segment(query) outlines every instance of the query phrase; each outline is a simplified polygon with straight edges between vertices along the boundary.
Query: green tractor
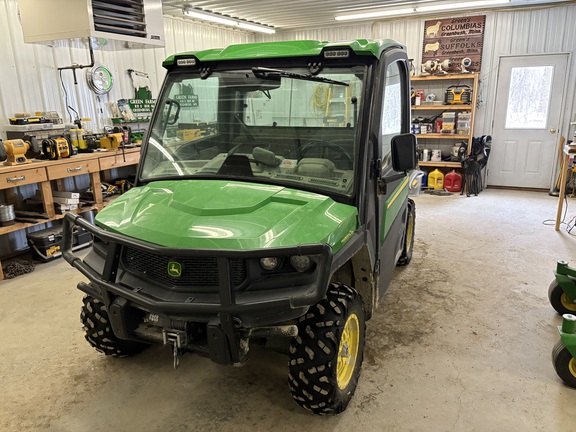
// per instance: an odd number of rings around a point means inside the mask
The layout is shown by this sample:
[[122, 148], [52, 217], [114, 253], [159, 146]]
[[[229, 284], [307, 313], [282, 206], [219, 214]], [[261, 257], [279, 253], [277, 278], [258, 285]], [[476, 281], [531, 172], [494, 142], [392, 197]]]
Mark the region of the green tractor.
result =
[[560, 338], [554, 346], [552, 353], [552, 359], [555, 370], [560, 378], [568, 385], [576, 388], [576, 269], [569, 266], [566, 261], [558, 261], [555, 272], [555, 280], [550, 284], [548, 294], [550, 303], [557, 312], [563, 316], [563, 324], [557, 328], [560, 334]]
[[[358, 384], [365, 343], [365, 322], [370, 319], [390, 283], [396, 265], [409, 264], [414, 244], [415, 204], [409, 197], [411, 178], [417, 165], [416, 140], [411, 133], [409, 64], [405, 48], [394, 40], [358, 40], [345, 43], [302, 41], [247, 44], [170, 56], [162, 65], [168, 70], [143, 144], [135, 186], [98, 213], [93, 224], [69, 212], [64, 219], [63, 257], [90, 281], [77, 284], [86, 295], [81, 314], [87, 341], [102, 354], [121, 357], [137, 354], [153, 343], [169, 345], [176, 367], [182, 353], [195, 352], [223, 365], [243, 365], [254, 343], [285, 351], [289, 357], [288, 383], [294, 401], [315, 414], [336, 414], [346, 409]], [[71, 252], [71, 234], [76, 224], [94, 235], [93, 249], [82, 260]]]

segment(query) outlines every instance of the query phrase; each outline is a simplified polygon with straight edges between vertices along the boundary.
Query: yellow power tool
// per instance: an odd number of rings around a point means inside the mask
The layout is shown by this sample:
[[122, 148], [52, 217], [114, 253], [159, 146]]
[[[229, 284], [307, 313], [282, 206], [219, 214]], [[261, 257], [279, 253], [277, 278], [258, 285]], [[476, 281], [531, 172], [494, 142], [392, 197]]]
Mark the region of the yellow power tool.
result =
[[31, 163], [29, 159], [40, 155], [40, 150], [37, 142], [34, 137], [25, 136], [24, 139], [16, 139], [1, 141], [0, 139], [0, 161], [4, 161], [4, 165], [12, 166], [15, 165]]
[[46, 158], [50, 160], [56, 160], [60, 158], [67, 158], [71, 157], [72, 153], [72, 146], [70, 142], [67, 138], [63, 137], [58, 137], [56, 138], [50, 138], [42, 140], [42, 150]]

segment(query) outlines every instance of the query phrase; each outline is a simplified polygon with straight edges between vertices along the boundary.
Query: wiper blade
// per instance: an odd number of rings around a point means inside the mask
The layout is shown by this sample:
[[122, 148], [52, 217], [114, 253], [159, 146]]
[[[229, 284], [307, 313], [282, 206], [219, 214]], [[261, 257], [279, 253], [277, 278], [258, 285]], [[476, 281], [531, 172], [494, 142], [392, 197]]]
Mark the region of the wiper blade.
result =
[[344, 82], [330, 79], [328, 78], [309, 75], [300, 74], [283, 70], [270, 68], [260, 67], [253, 67], [252, 71], [257, 78], [262, 79], [272, 79], [276, 78], [281, 77], [325, 83], [339, 85], [348, 87], [349, 83]]

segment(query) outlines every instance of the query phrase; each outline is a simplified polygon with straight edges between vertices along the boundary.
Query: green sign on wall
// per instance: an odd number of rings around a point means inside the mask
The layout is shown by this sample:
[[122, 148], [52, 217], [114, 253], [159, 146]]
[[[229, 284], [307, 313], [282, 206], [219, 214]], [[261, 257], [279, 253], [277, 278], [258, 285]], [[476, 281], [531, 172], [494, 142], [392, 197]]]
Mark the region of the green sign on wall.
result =
[[181, 94], [179, 95], [175, 95], [174, 99], [179, 103], [181, 107], [198, 107], [199, 105], [198, 95], [190, 94]]
[[156, 102], [156, 99], [148, 99], [144, 100], [140, 99], [130, 99], [128, 103], [131, 109], [134, 114], [150, 114], [153, 110], [154, 106]]

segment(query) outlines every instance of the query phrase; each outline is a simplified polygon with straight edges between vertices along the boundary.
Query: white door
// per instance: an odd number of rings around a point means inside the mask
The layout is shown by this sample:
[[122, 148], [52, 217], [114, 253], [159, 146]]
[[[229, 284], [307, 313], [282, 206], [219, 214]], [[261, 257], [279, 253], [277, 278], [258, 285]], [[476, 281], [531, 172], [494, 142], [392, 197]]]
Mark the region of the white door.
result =
[[568, 54], [555, 54], [551, 55], [501, 57], [500, 62], [492, 136], [492, 146], [488, 164], [487, 183], [491, 185], [548, 189], [551, 185], [558, 144], [560, 120], [562, 110]]

